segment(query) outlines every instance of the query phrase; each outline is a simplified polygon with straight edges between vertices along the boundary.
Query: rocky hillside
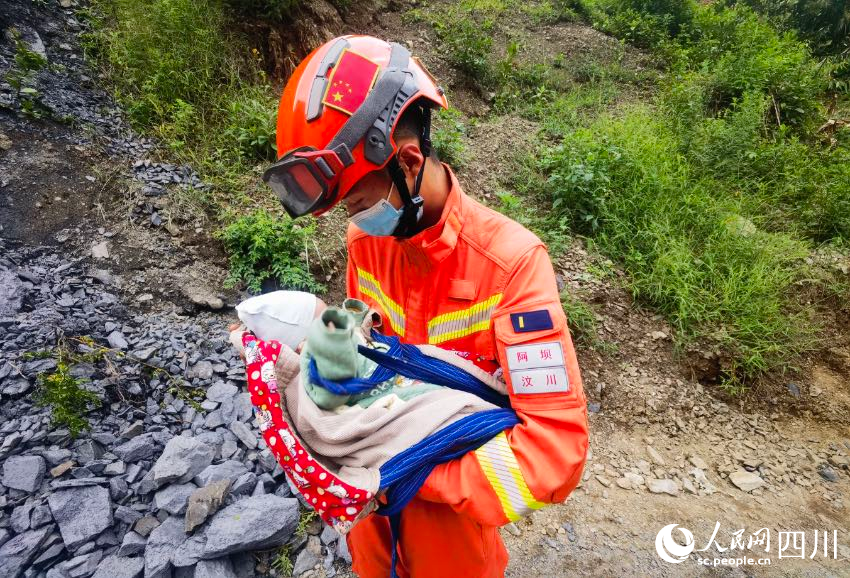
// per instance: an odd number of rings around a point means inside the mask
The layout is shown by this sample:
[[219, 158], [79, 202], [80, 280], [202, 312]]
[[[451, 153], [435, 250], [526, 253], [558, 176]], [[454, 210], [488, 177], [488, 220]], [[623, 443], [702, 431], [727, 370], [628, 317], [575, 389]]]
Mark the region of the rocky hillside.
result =
[[[0, 361], [0, 468], [0, 576], [74, 577], [254, 576], [270, 573], [283, 545], [300, 575], [317, 564], [332, 576], [336, 559], [348, 560], [345, 541], [304, 516], [279, 467], [254, 426], [248, 394], [242, 391], [244, 370], [226, 339], [227, 316], [220, 311], [233, 303], [234, 295], [219, 293], [224, 271], [210, 256], [203, 220], [184, 230], [166, 218], [170, 192], [205, 186], [191, 168], [153, 161], [149, 156], [151, 142], [132, 133], [84, 63], [78, 38], [85, 29], [69, 3], [39, 7], [28, 2], [6, 3], [1, 9], [0, 71], [10, 72], [21, 42], [47, 64], [32, 73], [32, 91], [18, 91], [8, 83], [0, 84]], [[57, 408], [81, 391], [93, 394], [82, 408], [88, 428], [72, 419], [64, 423]]]

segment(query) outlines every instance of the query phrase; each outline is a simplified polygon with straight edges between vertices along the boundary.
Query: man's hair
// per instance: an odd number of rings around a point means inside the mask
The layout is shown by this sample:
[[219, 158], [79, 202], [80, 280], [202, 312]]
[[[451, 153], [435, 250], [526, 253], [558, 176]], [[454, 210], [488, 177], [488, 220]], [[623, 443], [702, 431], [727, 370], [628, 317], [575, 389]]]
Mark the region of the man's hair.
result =
[[[423, 114], [421, 106], [414, 102], [407, 107], [400, 117], [393, 132], [393, 136], [397, 139], [400, 137], [410, 138], [411, 137], [421, 144], [420, 140], [423, 124]], [[439, 161], [435, 148], [432, 143], [429, 158], [435, 162]]]

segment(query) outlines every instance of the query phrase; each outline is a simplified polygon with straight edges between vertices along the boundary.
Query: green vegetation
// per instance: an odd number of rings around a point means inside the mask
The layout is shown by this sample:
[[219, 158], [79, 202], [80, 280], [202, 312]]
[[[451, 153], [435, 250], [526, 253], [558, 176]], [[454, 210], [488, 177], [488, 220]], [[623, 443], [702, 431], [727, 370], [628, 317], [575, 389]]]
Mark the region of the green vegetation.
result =
[[311, 509], [309, 509], [301, 512], [298, 524], [295, 533], [296, 536], [302, 537], [306, 535], [308, 525], [319, 517], [316, 511]]
[[486, 81], [489, 71], [489, 63], [488, 58], [492, 48], [492, 21], [486, 18], [455, 18], [449, 13], [446, 18], [442, 18], [434, 21], [434, 27], [446, 57], [451, 64], [466, 75], [470, 83]]
[[797, 264], [807, 255], [806, 245], [789, 233], [764, 231], [744, 216], [745, 202], [719, 193], [717, 181], [696, 177], [687, 162], [676, 151], [676, 135], [648, 110], [633, 110], [623, 119], [602, 118], [588, 128], [577, 131], [563, 143], [546, 151], [540, 162], [547, 193], [551, 196], [556, 213], [567, 215], [576, 232], [594, 236], [601, 250], [621, 262], [630, 278], [629, 285], [635, 296], [663, 312], [678, 331], [679, 339], [709, 338], [733, 354], [736, 366], [727, 368], [730, 377], [745, 378], [784, 363], [789, 355], [813, 346], [814, 328], [801, 312], [794, 313], [789, 302], [793, 282], [799, 279]]
[[251, 47], [233, 23], [246, 21], [277, 21], [286, 17], [299, 0], [254, 0], [248, 3], [225, 0], [95, 0], [87, 14], [94, 27], [86, 40], [88, 56], [96, 60], [107, 73], [135, 128], [158, 136], [172, 159], [191, 164], [213, 188], [212, 194], [191, 190], [179, 192], [181, 206], [203, 208], [224, 226], [220, 236], [231, 255], [230, 284], [243, 281], [256, 291], [264, 279], [276, 275], [285, 287], [312, 289], [320, 288], [299, 258], [300, 252], [313, 233], [313, 227], [299, 228], [267, 212], [241, 216], [252, 211], [265, 211], [273, 196], [245, 194], [260, 186], [257, 168], [277, 158], [275, 141], [278, 92], [270, 85], [259, 50]]
[[466, 147], [463, 140], [466, 134], [466, 127], [462, 120], [460, 112], [456, 109], [440, 110], [433, 119], [432, 138], [434, 147], [441, 161], [445, 162], [455, 168], [462, 168], [466, 161]]
[[837, 135], [837, 147], [822, 146], [813, 135], [822, 122], [830, 69], [813, 60], [807, 49], [788, 33], [779, 33], [746, 7], [703, 6], [687, 2], [635, 2], [598, 4], [597, 21], [608, 30], [638, 44], [657, 48], [672, 69], [653, 106], [631, 105], [615, 113], [605, 113], [573, 131], [561, 133], [558, 144], [545, 146], [537, 157], [540, 183], [557, 214], [568, 219], [574, 232], [594, 237], [601, 249], [624, 265], [633, 295], [664, 313], [678, 331], [678, 341], [700, 340], [719, 345], [732, 361], [724, 370], [727, 383], [745, 382], [765, 371], [784, 367], [799, 353], [817, 346], [814, 314], [795, 293], [794, 286], [805, 278], [803, 264], [813, 242], [844, 242], [850, 238], [850, 201], [847, 134]]
[[[54, 353], [57, 364], [54, 371], [37, 375], [37, 388], [34, 395], [36, 405], [50, 408], [52, 427], [67, 427], [71, 436], [75, 438], [84, 430], [90, 429], [90, 425], [86, 416], [88, 412], [101, 406], [102, 402], [97, 394], [81, 387], [87, 380], [71, 376], [71, 364], [94, 358], [76, 356], [69, 349], [63, 339], [58, 343]], [[33, 352], [30, 358], [44, 358], [46, 352]]]
[[14, 63], [10, 70], [5, 77], [6, 82], [15, 89], [23, 114], [35, 118], [40, 118], [47, 115], [50, 111], [41, 103], [39, 91], [31, 85], [36, 74], [48, 66], [48, 61], [44, 56], [31, 50], [28, 44], [23, 40], [19, 31], [12, 27], [9, 31], [15, 46]]
[[[535, 57], [504, 24], [521, 12], [538, 23], [551, 21], [552, 3], [504, 4], [498, 9], [463, 4], [450, 16], [420, 12], [418, 18], [436, 23], [449, 19], [456, 30], [468, 30], [486, 14], [505, 46], [501, 57], [497, 42], [486, 51], [486, 71], [477, 73], [494, 93], [495, 114], [518, 114], [539, 122], [541, 142], [531, 154], [521, 154], [505, 185], [513, 192], [499, 193], [500, 209], [539, 234], [556, 255], [570, 234], [585, 236], [626, 271], [626, 284], [637, 299], [664, 314], [674, 327], [679, 345], [697, 342], [724, 353], [723, 379], [731, 391], [767, 371], [781, 370], [794, 363], [795, 355], [817, 347], [818, 314], [812, 304], [812, 294], [833, 295], [841, 283], [832, 276], [814, 272], [807, 262], [817, 244], [847, 245], [850, 240], [850, 127], [826, 119], [846, 117], [849, 109], [839, 58], [819, 58], [793, 31], [812, 39], [792, 17], [779, 26], [744, 4], [701, 4], [691, 0], [586, 0], [568, 5], [569, 10], [624, 41], [650, 50], [663, 70], [633, 70], [625, 64], [624, 51], [605, 61], [552, 54]], [[595, 335], [591, 309], [569, 296], [563, 303], [578, 336]], [[623, 92], [652, 92], [648, 99], [623, 98]]]
[[578, 343], [593, 345], [598, 341], [597, 321], [594, 312], [588, 304], [578, 298], [569, 291], [566, 290], [561, 293], [561, 302], [566, 314], [572, 338]]
[[52, 427], [67, 427], [72, 437], [77, 437], [82, 430], [90, 429], [90, 424], [85, 416], [90, 410], [100, 406], [101, 402], [97, 395], [80, 387], [83, 380], [70, 375], [68, 365], [60, 361], [55, 372], [39, 376], [38, 383], [39, 389], [35, 396], [37, 405], [50, 407], [52, 414]]
[[814, 55], [826, 58], [832, 62], [835, 67], [833, 88], [845, 91], [850, 90], [850, 5], [844, 0], [739, 0], [740, 3], [750, 6], [757, 12], [766, 15], [779, 29], [795, 31], [810, 47]]
[[291, 558], [291, 553], [289, 545], [284, 545], [274, 552], [272, 560], [270, 564], [271, 569], [276, 572], [278, 577], [291, 577], [293, 572], [294, 567]]
[[[88, 39], [89, 55], [97, 59], [109, 72], [117, 95], [137, 128], [155, 132], [180, 155], [194, 161], [213, 155], [206, 168], [216, 168], [209, 163], [247, 163], [273, 158], [273, 148], [264, 144], [274, 132], [274, 94], [257, 62], [258, 51], [240, 53], [239, 38], [226, 33], [226, 12], [221, 2], [211, 0], [200, 5], [190, 0], [97, 0], [90, 11], [96, 29]], [[260, 145], [244, 146], [259, 137]], [[261, 116], [258, 110], [268, 111]]]
[[45, 57], [31, 50], [27, 44], [21, 37], [20, 32], [13, 28], [10, 30], [15, 46], [14, 65], [13, 69], [7, 74], [6, 79], [8, 83], [20, 93], [26, 82], [31, 78], [33, 74], [47, 67], [48, 63]]
[[252, 291], [258, 292], [266, 279], [277, 279], [283, 287], [316, 292], [324, 291], [325, 287], [313, 279], [306, 264], [307, 243], [313, 232], [315, 224], [304, 226], [286, 217], [272, 214], [263, 209], [235, 220], [216, 235], [222, 239], [230, 257], [230, 274], [224, 284], [231, 286], [243, 281]]

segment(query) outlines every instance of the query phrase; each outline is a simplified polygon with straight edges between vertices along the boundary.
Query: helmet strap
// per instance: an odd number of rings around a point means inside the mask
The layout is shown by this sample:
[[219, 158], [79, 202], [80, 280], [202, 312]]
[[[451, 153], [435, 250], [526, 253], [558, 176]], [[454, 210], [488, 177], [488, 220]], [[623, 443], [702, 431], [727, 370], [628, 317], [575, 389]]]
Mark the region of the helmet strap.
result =
[[430, 155], [432, 145], [430, 137], [431, 115], [431, 108], [426, 105], [421, 107], [423, 113], [422, 132], [420, 136], [420, 149], [423, 154], [423, 162], [415, 178], [413, 195], [409, 191], [404, 173], [399, 163], [397, 154], [390, 159], [387, 166], [391, 176], [399, 192], [403, 205], [401, 218], [392, 236], [399, 238], [409, 238], [417, 232], [418, 216], [424, 201], [420, 195], [420, 190], [425, 171], [425, 165]]

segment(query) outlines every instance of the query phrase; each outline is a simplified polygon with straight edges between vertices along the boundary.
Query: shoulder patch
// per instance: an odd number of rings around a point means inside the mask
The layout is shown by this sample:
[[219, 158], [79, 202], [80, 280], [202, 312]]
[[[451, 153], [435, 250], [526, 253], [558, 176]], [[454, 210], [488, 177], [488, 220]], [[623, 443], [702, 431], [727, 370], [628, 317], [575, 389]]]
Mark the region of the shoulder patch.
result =
[[564, 353], [560, 341], [553, 341], [518, 345], [506, 347], [505, 352], [509, 371], [514, 392], [518, 394], [529, 394], [566, 392], [570, 390], [569, 380], [565, 365]]
[[522, 333], [550, 329], [554, 327], [552, 319], [548, 310], [544, 309], [528, 312], [512, 313], [510, 316], [513, 328], [516, 333]]

